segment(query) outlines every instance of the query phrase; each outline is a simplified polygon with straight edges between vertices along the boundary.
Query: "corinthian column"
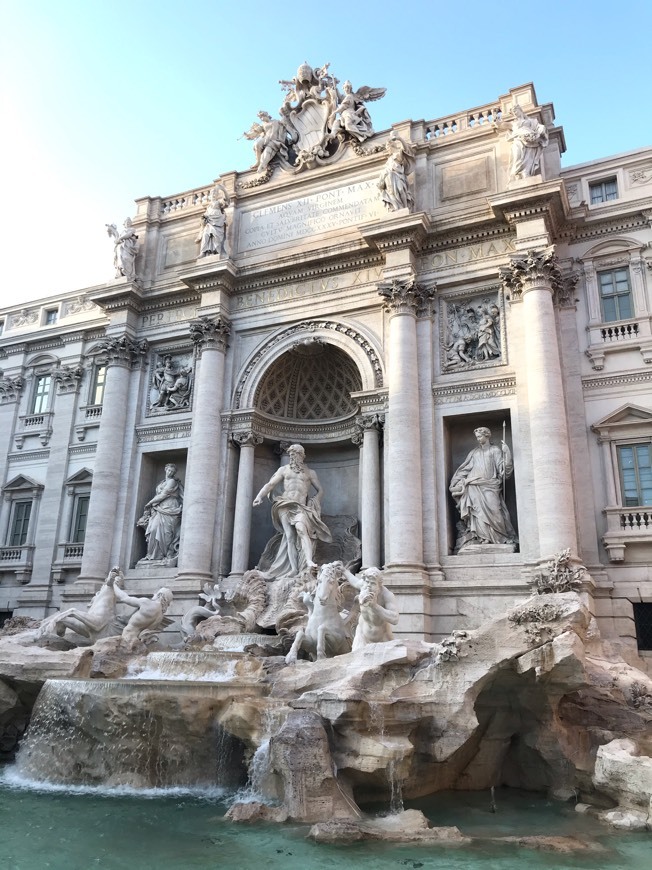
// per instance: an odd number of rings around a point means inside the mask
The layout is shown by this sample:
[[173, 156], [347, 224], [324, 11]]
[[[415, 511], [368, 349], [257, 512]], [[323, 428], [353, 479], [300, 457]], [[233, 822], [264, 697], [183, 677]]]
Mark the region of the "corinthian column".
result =
[[389, 389], [387, 432], [388, 444], [386, 479], [388, 486], [389, 516], [387, 520], [389, 552], [386, 556], [387, 567], [404, 572], [423, 570], [423, 535], [419, 398], [416, 319], [425, 308], [435, 291], [417, 285], [413, 277], [401, 280], [394, 280], [380, 286], [378, 291], [385, 301], [385, 309], [390, 314], [389, 327], [388, 371]]
[[512, 255], [510, 266], [502, 270], [503, 282], [513, 301], [522, 300], [526, 336], [524, 340], [534, 487], [539, 531], [539, 558], [547, 558], [570, 546], [572, 555], [577, 556], [577, 536], [562, 372], [553, 302], [555, 295], [563, 291], [563, 282], [554, 254], [554, 247]]
[[246, 432], [233, 433], [232, 439], [235, 444], [239, 445], [240, 451], [234, 517], [234, 525], [231, 573], [241, 575], [247, 570], [250, 544], [252, 511], [254, 470], [254, 454], [256, 445], [261, 444], [264, 439], [250, 430]]
[[361, 445], [361, 521], [362, 567], [381, 567], [381, 498], [380, 475], [380, 454], [379, 445], [380, 433], [384, 420], [384, 415], [376, 414], [367, 414], [356, 419], [356, 426], [362, 432]]
[[111, 336], [101, 341], [100, 346], [106, 358], [106, 378], [102, 406], [102, 412], [93, 470], [93, 478], [80, 576], [77, 582], [101, 582], [108, 573], [114, 534], [114, 521], [121, 482], [120, 472], [126, 424], [131, 368], [147, 353], [148, 345], [146, 341], [135, 342], [125, 334], [121, 336]]
[[204, 316], [190, 323], [191, 337], [197, 349], [197, 362], [194, 389], [194, 410], [189, 447], [181, 533], [178, 578], [211, 580], [212, 547], [216, 514], [219, 473], [219, 448], [224, 380], [224, 360], [230, 328], [229, 322], [225, 318]]

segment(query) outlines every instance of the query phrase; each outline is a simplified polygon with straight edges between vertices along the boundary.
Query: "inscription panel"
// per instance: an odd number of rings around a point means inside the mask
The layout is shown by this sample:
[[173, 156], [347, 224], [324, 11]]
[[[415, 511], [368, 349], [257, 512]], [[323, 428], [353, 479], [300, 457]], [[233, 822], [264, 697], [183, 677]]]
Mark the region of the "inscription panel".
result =
[[238, 250], [242, 252], [277, 245], [378, 219], [383, 216], [384, 212], [376, 181], [370, 180], [343, 186], [308, 196], [261, 208], [241, 212], [239, 219]]

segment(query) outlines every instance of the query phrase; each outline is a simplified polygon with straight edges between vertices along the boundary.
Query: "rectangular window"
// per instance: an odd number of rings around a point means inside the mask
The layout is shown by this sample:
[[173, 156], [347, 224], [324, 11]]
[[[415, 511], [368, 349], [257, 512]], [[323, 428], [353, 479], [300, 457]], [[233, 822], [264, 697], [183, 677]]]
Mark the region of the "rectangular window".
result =
[[642, 650], [652, 650], [652, 604], [648, 603], [638, 602], [633, 604], [634, 617], [638, 648]]
[[45, 325], [53, 325], [57, 323], [58, 317], [58, 309], [53, 309], [51, 310], [46, 310], [45, 315]]
[[615, 178], [613, 178], [589, 184], [590, 204], [593, 205], [617, 199], [618, 195], [617, 183]]
[[32, 504], [32, 501], [15, 501], [13, 508], [13, 513], [9, 537], [9, 546], [22, 546], [26, 543]]
[[628, 268], [620, 268], [611, 270], [597, 272], [604, 320], [606, 322], [628, 319], [633, 316], [631, 296], [631, 291]]
[[627, 446], [618, 446], [618, 459], [621, 482], [623, 505], [627, 507], [644, 506], [652, 505], [652, 444], [638, 444]]
[[71, 539], [71, 543], [83, 543], [85, 539], [85, 535], [90, 495], [81, 495], [77, 497], [74, 511], [73, 524]]
[[4, 330], [4, 320], [0, 320], [0, 334], [1, 336]]
[[50, 375], [37, 376], [35, 387], [32, 414], [44, 413], [48, 408], [48, 402], [51, 384], [51, 379]]
[[92, 405], [98, 405], [102, 404], [106, 378], [106, 366], [97, 366], [94, 371], [94, 376], [90, 401]]

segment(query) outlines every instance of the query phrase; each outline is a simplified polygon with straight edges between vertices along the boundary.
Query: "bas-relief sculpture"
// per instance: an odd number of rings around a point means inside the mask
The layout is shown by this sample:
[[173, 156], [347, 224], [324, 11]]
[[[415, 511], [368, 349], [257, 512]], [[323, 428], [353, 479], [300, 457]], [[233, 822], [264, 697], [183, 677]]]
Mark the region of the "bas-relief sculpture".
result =
[[215, 255], [219, 257], [225, 252], [225, 245], [227, 222], [225, 211], [230, 203], [230, 199], [224, 186], [218, 183], [211, 192], [209, 202], [201, 221], [202, 225], [200, 233], [196, 240], [200, 244], [199, 257]]
[[123, 277], [132, 282], [136, 280], [136, 272], [135, 263], [138, 246], [138, 236], [133, 229], [131, 218], [125, 218], [122, 231], [118, 231], [116, 224], [107, 224], [107, 234], [113, 239], [114, 247], [114, 258], [115, 278]]
[[514, 120], [507, 138], [511, 143], [510, 178], [517, 179], [530, 177], [540, 172], [540, 166], [543, 149], [548, 143], [549, 139], [545, 126], [534, 119], [527, 117], [519, 105], [515, 103], [513, 110]]
[[479, 444], [468, 455], [452, 476], [449, 488], [461, 516], [455, 549], [458, 553], [492, 545], [506, 546], [512, 552], [515, 548], [517, 538], [504, 499], [504, 481], [513, 474], [512, 455], [504, 439], [499, 447], [491, 443], [491, 431], [486, 427], [479, 427], [473, 431]]
[[[294, 444], [286, 449], [291, 462], [287, 465], [282, 465], [262, 488], [254, 500], [254, 507], [261, 505], [265, 497], [272, 497], [272, 519], [274, 526], [281, 535], [277, 552], [272, 564], [264, 574], [267, 580], [289, 577], [297, 577], [307, 569], [313, 569], [317, 567], [313, 557], [317, 540], [328, 542], [332, 540], [331, 533], [321, 518], [321, 499], [323, 491], [316, 473], [305, 464], [305, 450], [300, 444]], [[273, 497], [273, 491], [278, 486], [282, 486], [282, 494]], [[314, 488], [315, 495], [309, 495]]]
[[357, 145], [374, 135], [371, 119], [365, 103], [379, 99], [385, 94], [385, 89], [364, 86], [355, 91], [348, 80], [338, 89], [339, 80], [329, 72], [329, 64], [314, 69], [305, 62], [299, 68], [295, 77], [280, 82], [286, 93], [277, 120], [264, 110], [258, 113], [259, 120], [242, 136], [254, 142], [255, 167], [258, 178], [254, 183], [261, 183], [269, 178], [274, 164], [280, 162], [297, 171], [326, 162], [348, 141]]
[[144, 529], [147, 546], [147, 554], [139, 561], [137, 565], [156, 564], [172, 567], [176, 566], [178, 558], [183, 496], [183, 486], [177, 475], [177, 466], [171, 463], [165, 466], [165, 478], [157, 485], [155, 495], [146, 503], [143, 514], [137, 522], [137, 526]]
[[414, 170], [414, 150], [412, 145], [396, 134], [392, 133], [385, 147], [388, 156], [380, 175], [378, 185], [384, 205], [390, 212], [412, 207], [413, 197], [410, 191], [408, 178]]
[[497, 293], [490, 296], [474, 297], [459, 301], [447, 301], [444, 340], [444, 356], [443, 367], [445, 371], [471, 368], [483, 364], [502, 361], [501, 338], [501, 319]]
[[186, 360], [181, 364], [170, 355], [165, 355], [164, 359], [159, 358], [154, 368], [152, 379], [153, 388], [150, 404], [150, 412], [161, 412], [184, 409], [189, 407], [192, 387], [192, 367]]

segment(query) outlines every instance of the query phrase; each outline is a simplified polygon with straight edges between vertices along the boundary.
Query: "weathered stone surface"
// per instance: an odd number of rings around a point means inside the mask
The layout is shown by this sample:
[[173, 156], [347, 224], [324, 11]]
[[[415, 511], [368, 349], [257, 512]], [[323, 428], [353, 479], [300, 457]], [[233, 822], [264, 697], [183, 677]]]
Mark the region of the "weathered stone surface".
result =
[[431, 827], [426, 817], [419, 810], [409, 810], [383, 817], [356, 820], [333, 820], [313, 825], [308, 836], [317, 842], [346, 843], [368, 840], [401, 843], [435, 843], [448, 846], [462, 846], [470, 843], [471, 839], [462, 835], [457, 827]]
[[600, 747], [597, 751], [593, 780], [595, 786], [617, 800], [620, 806], [645, 809], [647, 814], [652, 794], [652, 757], [644, 754], [641, 747], [632, 739], [621, 738]]
[[251, 801], [249, 802], [236, 802], [229, 809], [225, 815], [230, 821], [243, 823], [266, 822], [285, 822], [288, 818], [288, 811], [283, 807], [272, 806], [258, 801]]
[[649, 817], [647, 813], [629, 808], [618, 807], [614, 809], [603, 811], [597, 814], [597, 818], [609, 824], [616, 829], [635, 832], [640, 832], [644, 831], [650, 827]]
[[22, 634], [0, 638], [0, 678], [10, 678], [25, 683], [44, 683], [46, 679], [57, 677], [63, 678], [84, 677], [88, 675], [92, 654], [91, 649], [76, 649], [65, 651], [58, 651], [41, 648], [33, 643], [33, 631]]

